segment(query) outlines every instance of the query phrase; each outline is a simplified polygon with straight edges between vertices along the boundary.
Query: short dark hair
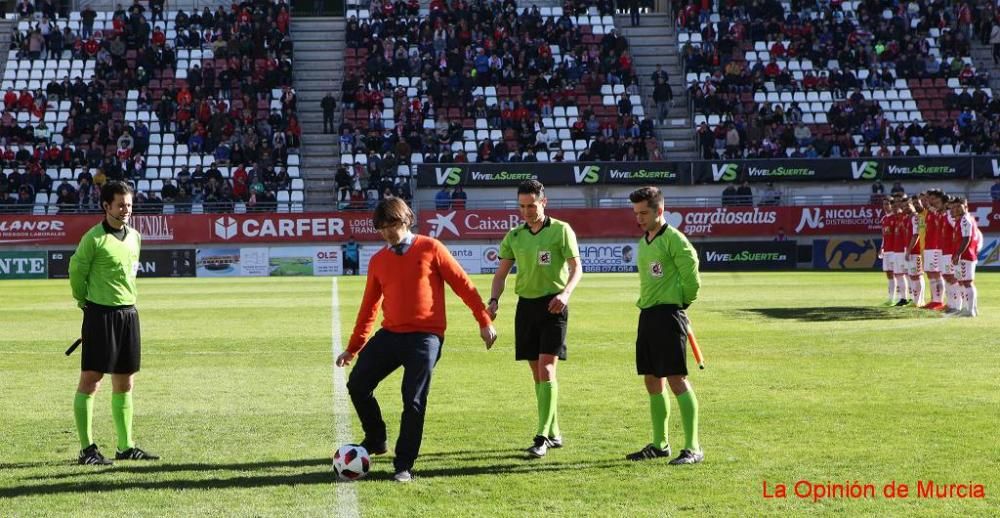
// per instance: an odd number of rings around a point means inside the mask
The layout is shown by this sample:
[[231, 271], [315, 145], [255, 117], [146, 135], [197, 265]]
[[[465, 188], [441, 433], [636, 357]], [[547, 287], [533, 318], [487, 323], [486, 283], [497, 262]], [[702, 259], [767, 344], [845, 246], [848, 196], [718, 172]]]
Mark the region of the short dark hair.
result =
[[526, 194], [537, 195], [540, 199], [544, 197], [544, 185], [540, 182], [536, 180], [525, 180], [518, 185], [517, 195]]
[[960, 205], [967, 205], [968, 203], [967, 199], [965, 197], [961, 196], [956, 196], [953, 198], [953, 202]]
[[633, 203], [647, 202], [651, 208], [656, 209], [663, 207], [664, 203], [664, 198], [662, 192], [659, 188], [652, 186], [646, 186], [633, 191], [629, 196], [629, 200]]
[[380, 201], [376, 207], [373, 214], [373, 224], [376, 229], [402, 224], [408, 227], [414, 222], [414, 214], [406, 202], [398, 198], [387, 198]]
[[101, 187], [101, 197], [102, 207], [104, 203], [111, 204], [114, 200], [116, 195], [133, 195], [134, 193], [133, 189], [126, 183], [119, 181], [108, 181]]

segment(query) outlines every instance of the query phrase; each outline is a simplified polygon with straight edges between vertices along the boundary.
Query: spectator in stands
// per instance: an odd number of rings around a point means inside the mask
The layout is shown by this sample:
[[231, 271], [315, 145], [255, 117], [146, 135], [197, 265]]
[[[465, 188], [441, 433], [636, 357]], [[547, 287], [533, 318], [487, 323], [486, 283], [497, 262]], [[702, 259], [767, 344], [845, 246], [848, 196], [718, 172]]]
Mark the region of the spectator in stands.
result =
[[552, 133], [543, 125], [541, 125], [535, 135], [535, 149], [539, 152], [548, 152], [551, 147], [555, 144], [557, 145], [556, 136]]
[[640, 0], [628, 0], [628, 8], [630, 16], [630, 22], [632, 27], [636, 27], [640, 25]]
[[351, 191], [353, 186], [354, 180], [346, 167], [342, 163], [338, 168], [335, 177], [336, 187], [338, 195], [337, 198], [339, 202], [345, 202], [349, 200]]
[[901, 182], [895, 182], [892, 187], [890, 191], [891, 195], [901, 195], [905, 194], [905, 190], [903, 186], [902, 187]]
[[321, 106], [323, 113], [323, 121], [324, 133], [331, 133], [334, 129], [334, 114], [336, 106], [336, 102], [331, 91], [321, 100]]
[[794, 130], [793, 134], [797, 144], [800, 147], [810, 146], [813, 142], [812, 133], [808, 126], [806, 126], [803, 122], [799, 121]]
[[0, 214], [5, 213], [12, 212], [11, 207], [15, 204], [15, 200], [9, 196], [8, 192], [4, 189], [0, 189]]
[[778, 231], [773, 240], [773, 241], [778, 242], [782, 242], [787, 240], [787, 239], [784, 227], [779, 227]]
[[443, 186], [441, 190], [435, 195], [435, 206], [437, 210], [448, 210], [451, 206], [451, 202], [452, 198], [448, 186]]
[[728, 184], [722, 193], [721, 202], [722, 206], [729, 206], [737, 204], [738, 195], [737, 190], [735, 183], [731, 184]]
[[772, 182], [767, 182], [766, 188], [759, 201], [759, 206], [777, 206], [781, 204], [781, 192], [776, 188]]
[[466, 208], [467, 198], [467, 194], [460, 185], [456, 186], [451, 196], [451, 209], [463, 210]]
[[753, 192], [748, 182], [744, 180], [736, 192], [733, 205], [748, 206], [753, 206]]
[[994, 204], [1000, 203], [1000, 179], [997, 179], [991, 187], [991, 198]]
[[17, 4], [16, 10], [20, 18], [29, 18], [35, 11], [34, 7], [29, 0], [20, 0]]
[[992, 56], [995, 65], [1000, 64], [1000, 19], [995, 19], [992, 24], [992, 25], [989, 37], [989, 42], [992, 47]]
[[653, 94], [653, 98], [656, 105], [657, 113], [657, 118], [661, 124], [666, 124], [666, 120], [673, 97], [670, 85], [661, 77], [656, 80]]
[[162, 198], [162, 202], [167, 203], [171, 203], [175, 202], [178, 195], [178, 188], [173, 183], [172, 179], [168, 178], [165, 179], [162, 188], [161, 186], [160, 194]]
[[22, 185], [18, 190], [18, 196], [15, 202], [17, 208], [17, 212], [24, 214], [31, 214], [34, 201], [34, 196], [30, 187], [26, 185]]

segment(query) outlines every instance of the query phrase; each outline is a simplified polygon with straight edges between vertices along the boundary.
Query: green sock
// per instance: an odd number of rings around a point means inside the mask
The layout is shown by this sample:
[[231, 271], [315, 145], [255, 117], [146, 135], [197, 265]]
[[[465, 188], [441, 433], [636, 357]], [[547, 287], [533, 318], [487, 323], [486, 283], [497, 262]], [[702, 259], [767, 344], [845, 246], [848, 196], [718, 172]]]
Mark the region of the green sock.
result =
[[660, 449], [664, 449], [668, 446], [667, 435], [667, 422], [669, 418], [670, 408], [663, 393], [649, 394], [650, 409], [650, 413], [652, 424], [652, 444]]
[[694, 451], [701, 451], [700, 445], [698, 439], [698, 405], [697, 398], [690, 387], [686, 392], [676, 396], [680, 410], [685, 436], [685, 448]]
[[556, 437], [561, 436], [561, 431], [558, 422], [558, 384], [557, 380], [551, 380], [551, 407], [552, 405], [551, 418], [549, 425], [550, 429], [548, 437]]
[[93, 444], [93, 432], [92, 425], [93, 417], [94, 399], [93, 395], [77, 392], [75, 396], [73, 405], [75, 421], [82, 450]]
[[553, 384], [549, 381], [539, 382], [536, 386], [538, 409], [538, 426], [536, 435], [547, 437], [551, 431], [550, 424], [554, 409], [552, 402], [553, 398]]
[[112, 413], [117, 435], [117, 447], [119, 451], [123, 451], [134, 446], [132, 435], [133, 407], [132, 392], [112, 393]]

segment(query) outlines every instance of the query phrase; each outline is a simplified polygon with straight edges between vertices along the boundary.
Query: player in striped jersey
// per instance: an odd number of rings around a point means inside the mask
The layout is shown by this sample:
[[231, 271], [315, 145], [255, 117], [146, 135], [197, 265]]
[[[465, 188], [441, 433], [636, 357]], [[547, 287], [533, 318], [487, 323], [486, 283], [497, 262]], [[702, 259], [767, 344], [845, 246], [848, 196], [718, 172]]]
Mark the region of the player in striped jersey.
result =
[[922, 233], [924, 229], [924, 219], [921, 214], [923, 207], [919, 197], [913, 197], [903, 204], [903, 213], [907, 216], [904, 220], [908, 237], [904, 251], [904, 260], [906, 271], [909, 280], [908, 299], [909, 304], [919, 306], [923, 304], [923, 295], [924, 287], [923, 283], [922, 250]]
[[956, 279], [959, 285], [963, 309], [958, 315], [968, 317], [974, 317], [978, 315], [977, 300], [977, 292], [974, 282], [976, 264], [983, 237], [979, 228], [972, 215], [968, 213], [968, 204], [966, 198], [958, 197], [953, 204], [952, 211], [957, 221], [956, 240], [957, 247], [952, 258], [952, 263], [956, 268]]
[[908, 290], [906, 260], [907, 246], [910, 239], [910, 224], [909, 215], [905, 213], [905, 206], [909, 199], [904, 196], [894, 199], [894, 213], [892, 224], [894, 228], [893, 255], [894, 259], [892, 269], [896, 283], [896, 300], [895, 306], [904, 306], [910, 303], [907, 297]]

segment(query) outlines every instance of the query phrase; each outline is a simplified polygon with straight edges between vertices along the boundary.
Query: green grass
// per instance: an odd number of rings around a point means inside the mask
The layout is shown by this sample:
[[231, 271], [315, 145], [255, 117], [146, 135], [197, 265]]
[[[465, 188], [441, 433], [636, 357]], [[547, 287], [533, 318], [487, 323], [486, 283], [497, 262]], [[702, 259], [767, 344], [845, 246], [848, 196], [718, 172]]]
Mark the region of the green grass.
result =
[[[512, 325], [515, 298], [510, 290], [502, 302], [498, 346], [486, 353], [468, 312], [450, 295], [450, 327], [431, 393], [423, 449], [410, 486], [390, 482], [391, 458], [376, 458], [370, 479], [354, 484], [362, 516], [735, 516], [815, 513], [824, 515], [995, 516], [1000, 485], [1000, 343], [996, 323], [1000, 308], [1000, 275], [979, 273], [980, 319], [942, 319], [911, 308], [874, 308], [885, 293], [881, 273], [705, 274], [702, 298], [690, 310], [709, 368], [691, 375], [701, 406], [701, 440], [708, 458], [703, 465], [675, 468], [662, 462], [626, 463], [621, 457], [649, 441], [647, 399], [634, 367], [635, 275], [587, 275], [571, 302], [569, 361], [560, 365], [560, 419], [567, 446], [537, 461], [526, 460], [520, 450], [529, 445], [535, 423], [533, 388], [525, 364], [513, 362]], [[331, 516], [340, 509], [329, 463], [335, 445], [331, 344], [331, 280], [327, 278], [140, 280], [144, 357], [135, 392], [137, 442], [165, 458], [156, 464], [121, 463], [107, 470], [74, 465], [77, 443], [71, 409], [80, 357], [65, 358], [61, 353], [79, 333], [79, 318], [65, 281], [6, 281], [0, 288], [0, 516], [108, 515], [121, 516]], [[927, 481], [985, 484], [987, 499], [824, 500], [762, 499], [762, 482], [791, 484], [803, 479], [815, 482], [908, 483]], [[361, 295], [362, 278], [340, 278], [340, 330], [346, 342]], [[114, 450], [109, 385], [97, 396], [95, 434], [107, 453]], [[393, 438], [398, 427], [400, 373], [395, 373], [377, 391]], [[670, 437], [676, 451], [683, 442], [676, 402], [671, 401]], [[487, 288], [488, 276], [480, 276], [476, 285]]]

